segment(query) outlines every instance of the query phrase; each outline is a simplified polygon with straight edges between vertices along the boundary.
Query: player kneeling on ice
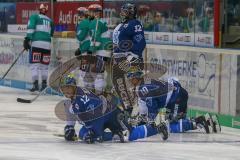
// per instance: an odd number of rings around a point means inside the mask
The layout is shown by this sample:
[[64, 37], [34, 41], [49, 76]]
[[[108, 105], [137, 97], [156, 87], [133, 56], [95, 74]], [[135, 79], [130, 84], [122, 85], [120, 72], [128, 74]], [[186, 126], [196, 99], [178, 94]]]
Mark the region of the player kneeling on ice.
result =
[[204, 116], [200, 116], [196, 118], [192, 119], [186, 118], [187, 110], [188, 92], [182, 87], [178, 81], [173, 78], [169, 78], [168, 81], [155, 80], [153, 79], [147, 81], [149, 82], [145, 82], [143, 75], [143, 73], [139, 67], [135, 66], [131, 66], [127, 75], [130, 81], [135, 88], [135, 91], [138, 96], [139, 113], [138, 120], [139, 124], [146, 124], [150, 121], [159, 121], [157, 117], [159, 113], [160, 109], [166, 107], [167, 111], [167, 115], [166, 117], [170, 123], [170, 132], [175, 133], [180, 133], [191, 130], [200, 129], [206, 132], [206, 133], [210, 133], [210, 126], [213, 132], [217, 132], [220, 128], [217, 117], [214, 115], [207, 114]]
[[[71, 100], [71, 104], [65, 104], [65, 113], [67, 118], [66, 125], [64, 129], [64, 136], [67, 141], [73, 141], [78, 139], [74, 127], [77, 120], [83, 125], [79, 132], [79, 138], [84, 141], [88, 143], [92, 143], [96, 141], [103, 142], [101, 141], [113, 140], [114, 137], [118, 136], [121, 142], [127, 141], [131, 141], [155, 135], [158, 133], [164, 133], [163, 139], [166, 140], [168, 135], [165, 125], [157, 125], [150, 124], [132, 127], [127, 123], [125, 118], [123, 112], [118, 108], [120, 104], [119, 99], [115, 96], [111, 94], [97, 96], [92, 92], [77, 86], [76, 85], [76, 81], [72, 75], [65, 75], [61, 80], [61, 90], [64, 95]], [[108, 129], [112, 132], [105, 132], [104, 129]]]

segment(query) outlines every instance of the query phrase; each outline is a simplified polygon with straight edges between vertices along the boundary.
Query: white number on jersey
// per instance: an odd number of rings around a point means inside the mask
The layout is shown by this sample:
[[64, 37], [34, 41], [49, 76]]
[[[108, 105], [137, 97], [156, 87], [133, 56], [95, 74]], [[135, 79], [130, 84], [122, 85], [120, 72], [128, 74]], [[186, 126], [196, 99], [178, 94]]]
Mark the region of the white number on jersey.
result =
[[51, 26], [50, 25], [50, 21], [46, 20], [47, 19], [43, 19], [43, 26], [44, 30], [48, 31], [50, 34], [51, 29], [50, 31]]
[[144, 95], [148, 94], [149, 91], [148, 91], [147, 87], [143, 87], [140, 91], [142, 95]]
[[90, 100], [87, 95], [82, 95], [84, 96], [80, 96], [82, 97], [80, 98], [83, 103], [85, 104], [90, 101]]
[[140, 25], [136, 25], [135, 28], [135, 32], [141, 32], [142, 30], [142, 26]]

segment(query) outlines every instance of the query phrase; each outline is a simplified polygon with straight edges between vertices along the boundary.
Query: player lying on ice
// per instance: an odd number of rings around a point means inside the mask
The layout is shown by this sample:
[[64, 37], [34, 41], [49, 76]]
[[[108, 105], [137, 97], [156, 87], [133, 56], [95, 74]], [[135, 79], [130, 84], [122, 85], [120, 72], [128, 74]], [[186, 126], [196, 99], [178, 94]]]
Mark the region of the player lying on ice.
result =
[[[161, 134], [163, 140], [166, 140], [168, 137], [167, 127], [165, 123], [161, 122], [158, 124], [153, 123], [149, 124], [132, 127], [127, 123], [123, 113], [118, 107], [121, 103], [117, 97], [111, 94], [105, 95], [105, 98], [103, 95], [97, 96], [90, 91], [80, 87], [76, 86], [76, 81], [74, 77], [70, 74], [65, 76], [61, 79], [61, 83], [60, 88], [62, 92], [65, 96], [71, 100], [71, 103], [65, 105], [65, 112], [67, 116], [67, 124], [64, 129], [64, 136], [67, 141], [73, 141], [77, 139], [74, 127], [77, 120], [83, 125], [79, 132], [79, 138], [84, 141], [88, 143], [92, 143], [96, 141], [103, 141], [112, 140], [114, 136], [118, 136], [121, 142], [128, 141], [132, 141], [143, 138], [158, 134]], [[104, 132], [105, 129], [108, 129], [112, 132]]]
[[128, 71], [127, 76], [132, 85], [134, 86], [136, 94], [138, 97], [139, 114], [137, 118], [136, 117], [138, 124], [146, 124], [150, 121], [156, 121], [157, 116], [159, 113], [160, 109], [166, 107], [167, 112], [166, 115], [166, 119], [170, 121], [169, 128], [169, 132], [176, 133], [181, 133], [186, 131], [199, 129], [206, 132], [206, 133], [215, 132], [215, 133], [221, 130], [218, 120], [216, 115], [212, 115], [208, 114], [194, 118], [190, 119], [186, 118], [187, 111], [188, 93], [180, 84], [176, 79], [170, 78], [166, 81], [156, 80], [152, 79], [145, 82], [143, 73], [139, 66], [131, 66]]

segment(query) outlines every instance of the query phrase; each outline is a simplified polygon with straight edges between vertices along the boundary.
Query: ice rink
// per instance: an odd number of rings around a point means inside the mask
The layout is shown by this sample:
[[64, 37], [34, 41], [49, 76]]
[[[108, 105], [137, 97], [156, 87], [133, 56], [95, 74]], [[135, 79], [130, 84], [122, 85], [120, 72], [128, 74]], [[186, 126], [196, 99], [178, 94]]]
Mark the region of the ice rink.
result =
[[63, 138], [55, 136], [53, 135], [63, 133], [64, 122], [57, 119], [54, 113], [55, 106], [61, 98], [57, 96], [42, 96], [31, 104], [22, 104], [15, 101], [17, 97], [31, 98], [35, 95], [29, 95], [28, 91], [13, 89], [5, 87], [0, 87], [0, 160], [168, 160], [172, 159], [177, 160], [240, 160], [240, 130], [232, 129], [224, 127], [222, 133], [218, 134], [210, 134], [208, 135], [200, 133], [171, 134], [169, 138], [166, 142], [162, 141], [159, 136], [156, 136], [136, 142], [124, 143], [125, 144], [108, 142], [105, 143], [87, 144], [80, 142], [65, 142]]

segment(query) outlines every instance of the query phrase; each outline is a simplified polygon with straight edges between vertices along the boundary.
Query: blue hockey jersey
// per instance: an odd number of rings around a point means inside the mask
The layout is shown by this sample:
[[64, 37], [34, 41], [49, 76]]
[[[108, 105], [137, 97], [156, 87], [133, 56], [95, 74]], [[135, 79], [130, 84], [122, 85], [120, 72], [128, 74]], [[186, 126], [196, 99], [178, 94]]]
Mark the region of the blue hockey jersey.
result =
[[117, 26], [114, 30], [113, 35], [114, 53], [132, 52], [134, 54], [138, 55], [140, 59], [141, 57], [142, 59], [142, 53], [146, 45], [146, 43], [144, 35], [144, 30], [142, 25], [138, 20], [134, 19], [132, 20], [130, 20], [125, 23], [122, 23]]
[[164, 107], [168, 108], [172, 111], [171, 106], [173, 106], [168, 104], [173, 104], [174, 107], [174, 105], [179, 94], [178, 95], [179, 86], [174, 82], [170, 79], [168, 81], [156, 80], [153, 79], [148, 82], [149, 83], [142, 82], [136, 89], [137, 94], [139, 98], [138, 101], [138, 102], [142, 109], [143, 108], [147, 108], [149, 117], [150, 118], [154, 119], [157, 115], [159, 111], [160, 108], [164, 108]]

